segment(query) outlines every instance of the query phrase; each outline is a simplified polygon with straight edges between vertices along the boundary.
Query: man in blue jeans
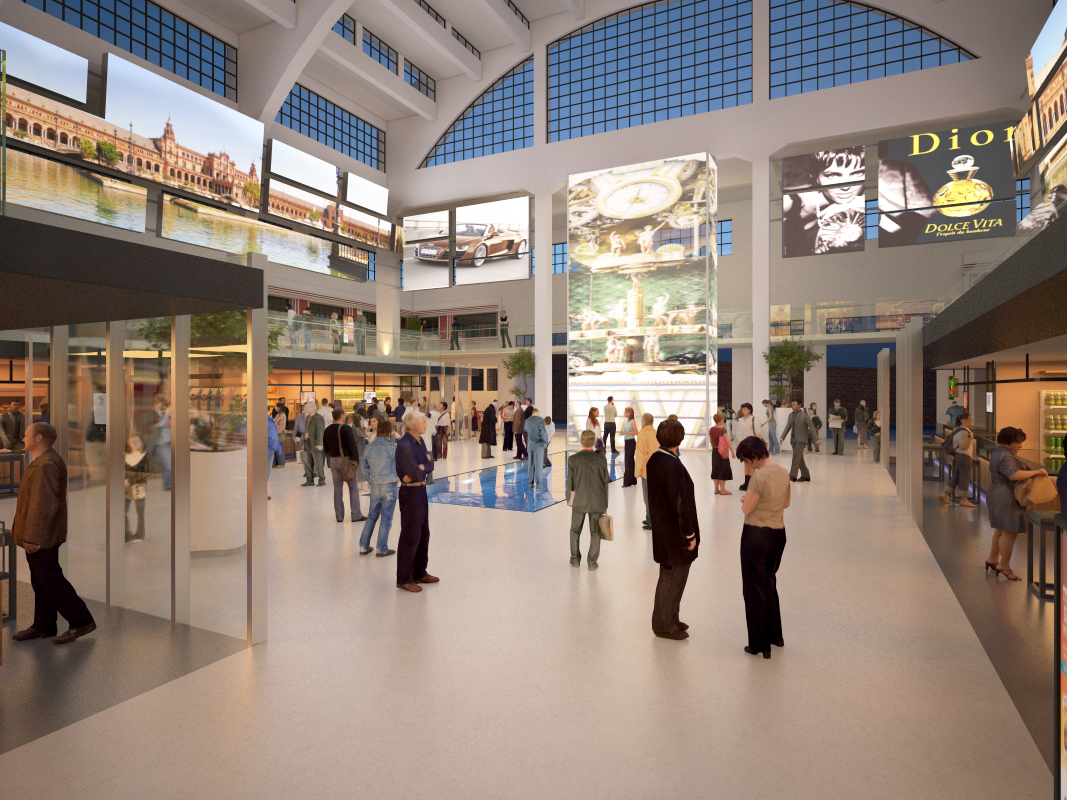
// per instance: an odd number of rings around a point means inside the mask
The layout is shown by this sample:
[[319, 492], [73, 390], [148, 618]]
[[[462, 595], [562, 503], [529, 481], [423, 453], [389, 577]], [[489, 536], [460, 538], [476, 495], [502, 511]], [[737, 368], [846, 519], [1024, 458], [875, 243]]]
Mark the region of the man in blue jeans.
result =
[[397, 499], [398, 479], [396, 472], [396, 443], [391, 440], [392, 424], [389, 420], [378, 420], [377, 437], [364, 448], [361, 465], [365, 477], [371, 488], [369, 508], [360, 539], [360, 555], [371, 553], [370, 539], [375, 523], [380, 519], [376, 558], [395, 554], [395, 550], [388, 549], [388, 539]]

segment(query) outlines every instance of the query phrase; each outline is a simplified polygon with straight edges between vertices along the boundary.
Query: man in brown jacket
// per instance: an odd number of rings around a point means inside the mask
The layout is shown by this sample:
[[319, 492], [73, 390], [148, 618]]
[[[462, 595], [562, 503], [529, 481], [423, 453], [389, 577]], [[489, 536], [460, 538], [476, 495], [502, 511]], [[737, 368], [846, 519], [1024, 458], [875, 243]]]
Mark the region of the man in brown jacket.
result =
[[[20, 483], [12, 532], [16, 544], [25, 550], [35, 597], [35, 615], [32, 627], [15, 633], [12, 639], [22, 641], [44, 637], [53, 637], [53, 644], [66, 644], [96, 629], [95, 621], [85, 604], [63, 574], [58, 558], [58, 549], [67, 539], [67, 467], [53, 448], [57, 435], [56, 429], [49, 424], [37, 422], [29, 426], [24, 437], [25, 449], [33, 454], [33, 460], [24, 473]], [[57, 612], [67, 620], [69, 628], [63, 635], [57, 636]]]

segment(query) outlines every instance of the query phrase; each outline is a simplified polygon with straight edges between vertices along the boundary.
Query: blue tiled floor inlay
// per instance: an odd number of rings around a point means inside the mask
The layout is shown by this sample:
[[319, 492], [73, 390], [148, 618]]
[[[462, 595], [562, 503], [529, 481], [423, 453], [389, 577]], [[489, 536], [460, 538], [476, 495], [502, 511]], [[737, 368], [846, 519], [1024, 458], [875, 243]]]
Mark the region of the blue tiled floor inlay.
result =
[[[428, 501], [434, 503], [534, 512], [566, 500], [567, 451], [548, 454], [553, 467], [543, 468], [542, 487], [536, 494], [529, 484], [529, 461], [521, 461], [462, 474], [438, 478], [427, 487]], [[612, 481], [622, 477], [623, 464], [621, 455], [608, 455], [609, 476]]]

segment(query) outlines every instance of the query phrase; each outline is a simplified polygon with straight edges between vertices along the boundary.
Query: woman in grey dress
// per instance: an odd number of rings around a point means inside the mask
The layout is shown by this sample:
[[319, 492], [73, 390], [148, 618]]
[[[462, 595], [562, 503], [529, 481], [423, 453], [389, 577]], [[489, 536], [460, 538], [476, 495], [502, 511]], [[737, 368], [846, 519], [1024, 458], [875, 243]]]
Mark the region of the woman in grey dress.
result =
[[997, 434], [997, 445], [990, 454], [989, 463], [991, 483], [987, 493], [987, 509], [994, 532], [989, 556], [985, 563], [986, 568], [1013, 581], [1022, 580], [1010, 570], [1010, 561], [1017, 534], [1025, 530], [1026, 512], [1016, 499], [1013, 491], [1015, 482], [1039, 475], [1047, 475], [1046, 469], [1024, 470], [1017, 456], [1027, 436], [1021, 429], [1006, 426]]

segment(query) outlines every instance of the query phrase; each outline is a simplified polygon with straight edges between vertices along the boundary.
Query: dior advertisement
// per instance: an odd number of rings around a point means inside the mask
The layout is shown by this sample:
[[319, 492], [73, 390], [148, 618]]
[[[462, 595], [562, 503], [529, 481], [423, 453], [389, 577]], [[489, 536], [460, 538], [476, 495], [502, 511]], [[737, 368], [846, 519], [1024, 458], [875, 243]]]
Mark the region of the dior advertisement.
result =
[[714, 409], [717, 396], [715, 344], [716, 248], [715, 236], [716, 167], [707, 153], [659, 160], [570, 176], [568, 202], [570, 271], [568, 275], [568, 433], [576, 443], [591, 406], [601, 406], [609, 394], [618, 407], [633, 406], [638, 417], [647, 410], [659, 421], [675, 413], [686, 429], [685, 447], [706, 447], [709, 409]]
[[932, 132], [924, 132], [879, 143], [879, 248], [940, 241], [1013, 235], [1015, 228], [1014, 204], [1016, 189], [1011, 153], [1011, 141], [1016, 126], [1006, 122]]

